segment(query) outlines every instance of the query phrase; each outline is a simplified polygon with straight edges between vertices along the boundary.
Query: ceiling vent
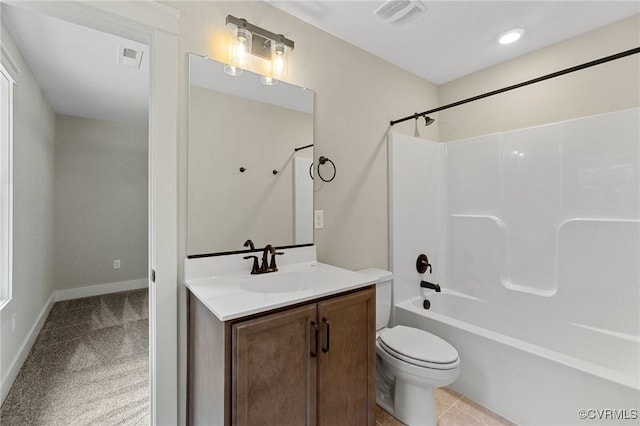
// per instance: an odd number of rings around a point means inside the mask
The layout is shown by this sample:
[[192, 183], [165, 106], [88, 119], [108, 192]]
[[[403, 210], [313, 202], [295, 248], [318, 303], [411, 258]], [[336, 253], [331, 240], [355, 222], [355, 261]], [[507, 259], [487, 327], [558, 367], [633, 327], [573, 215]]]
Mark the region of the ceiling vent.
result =
[[387, 22], [397, 25], [403, 25], [415, 19], [426, 10], [426, 5], [419, 1], [415, 0], [388, 0], [377, 9], [375, 10], [374, 14]]
[[132, 68], [139, 69], [140, 67], [143, 54], [143, 50], [138, 50], [120, 45], [118, 47], [118, 64]]

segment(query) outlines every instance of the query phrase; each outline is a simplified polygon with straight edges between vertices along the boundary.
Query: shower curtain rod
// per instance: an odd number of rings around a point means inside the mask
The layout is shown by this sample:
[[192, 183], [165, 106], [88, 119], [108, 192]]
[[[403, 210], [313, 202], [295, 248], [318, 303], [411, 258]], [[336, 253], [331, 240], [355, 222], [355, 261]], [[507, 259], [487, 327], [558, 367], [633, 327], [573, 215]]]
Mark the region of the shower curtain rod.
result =
[[502, 88], [459, 101], [419, 113], [415, 113], [409, 116], [396, 120], [389, 121], [391, 126], [408, 120], [415, 119], [423, 116], [475, 101], [505, 92], [526, 86], [546, 80], [567, 74], [587, 68], [629, 56], [635, 54], [640, 53], [640, 47], [634, 48], [579, 65], [571, 67], [520, 83]]

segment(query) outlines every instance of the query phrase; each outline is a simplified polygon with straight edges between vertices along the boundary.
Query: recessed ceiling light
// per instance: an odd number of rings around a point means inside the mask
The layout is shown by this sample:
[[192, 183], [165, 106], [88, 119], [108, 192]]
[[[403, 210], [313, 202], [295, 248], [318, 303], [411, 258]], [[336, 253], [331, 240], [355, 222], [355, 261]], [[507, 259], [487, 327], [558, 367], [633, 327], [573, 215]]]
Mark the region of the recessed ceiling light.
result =
[[523, 34], [524, 34], [524, 30], [522, 29], [513, 29], [508, 31], [507, 31], [500, 35], [498, 42], [503, 45], [510, 44], [520, 39]]

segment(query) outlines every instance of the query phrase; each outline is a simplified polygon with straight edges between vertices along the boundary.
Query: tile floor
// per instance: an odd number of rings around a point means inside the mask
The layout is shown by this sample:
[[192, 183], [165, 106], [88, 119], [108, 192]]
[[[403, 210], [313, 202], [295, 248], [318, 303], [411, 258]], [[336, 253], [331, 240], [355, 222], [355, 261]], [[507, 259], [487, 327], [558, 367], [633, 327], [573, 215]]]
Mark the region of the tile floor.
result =
[[[438, 417], [438, 426], [513, 426], [514, 424], [453, 390], [445, 387], [436, 389], [436, 409]], [[402, 426], [403, 424], [379, 407], [377, 405], [376, 410], [376, 426]]]

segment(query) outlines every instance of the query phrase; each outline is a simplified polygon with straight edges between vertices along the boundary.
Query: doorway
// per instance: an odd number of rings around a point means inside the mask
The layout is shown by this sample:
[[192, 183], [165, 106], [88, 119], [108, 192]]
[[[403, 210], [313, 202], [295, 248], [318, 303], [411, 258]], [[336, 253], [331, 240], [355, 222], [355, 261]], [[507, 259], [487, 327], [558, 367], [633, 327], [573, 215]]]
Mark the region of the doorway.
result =
[[[46, 2], [33, 4], [16, 2], [12, 5], [93, 28], [147, 43], [150, 47], [150, 90], [152, 94], [149, 106], [148, 199], [148, 266], [155, 271], [156, 283], [149, 286], [149, 324], [150, 408], [151, 424], [177, 424], [177, 385], [176, 374], [177, 344], [176, 340], [177, 308], [175, 300], [177, 289], [177, 260], [176, 211], [177, 199], [176, 188], [177, 172], [175, 155], [177, 143], [176, 137], [177, 121], [177, 20], [175, 14], [154, 6], [135, 2], [94, 5], [79, 3]], [[39, 329], [44, 319], [36, 319], [31, 331]], [[23, 352], [13, 360], [19, 362], [27, 356]], [[33, 342], [27, 339], [23, 347], [28, 349]], [[8, 381], [3, 375], [3, 391]]]

